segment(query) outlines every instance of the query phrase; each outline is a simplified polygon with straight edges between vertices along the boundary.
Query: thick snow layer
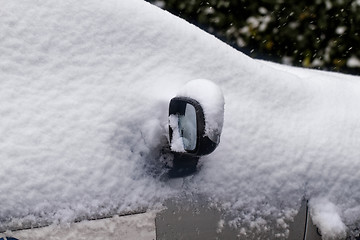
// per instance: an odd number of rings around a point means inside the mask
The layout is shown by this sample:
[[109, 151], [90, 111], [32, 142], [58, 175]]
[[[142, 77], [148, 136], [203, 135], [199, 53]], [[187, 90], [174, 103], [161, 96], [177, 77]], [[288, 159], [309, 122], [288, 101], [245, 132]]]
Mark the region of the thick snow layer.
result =
[[[360, 220], [360, 151], [360, 77], [299, 69], [253, 60], [182, 20], [143, 1], [125, 0], [36, 1], [30, 0], [0, 1], [0, 178], [0, 221], [2, 227], [49, 221], [69, 221], [94, 215], [131, 211], [144, 207], [152, 208], [164, 199], [180, 192], [202, 193], [219, 206], [229, 210], [234, 216], [234, 224], [265, 226], [267, 219], [287, 219], [299, 207], [302, 197], [324, 199], [336, 208], [336, 221], [351, 226]], [[180, 186], [159, 180], [161, 149], [167, 142], [168, 102], [187, 81], [201, 78], [211, 80], [221, 88], [225, 97], [225, 113], [221, 143], [213, 154], [202, 158], [200, 172]], [[319, 210], [320, 216], [333, 207]], [[316, 217], [318, 204], [312, 204]], [[319, 226], [325, 226], [318, 217]]]

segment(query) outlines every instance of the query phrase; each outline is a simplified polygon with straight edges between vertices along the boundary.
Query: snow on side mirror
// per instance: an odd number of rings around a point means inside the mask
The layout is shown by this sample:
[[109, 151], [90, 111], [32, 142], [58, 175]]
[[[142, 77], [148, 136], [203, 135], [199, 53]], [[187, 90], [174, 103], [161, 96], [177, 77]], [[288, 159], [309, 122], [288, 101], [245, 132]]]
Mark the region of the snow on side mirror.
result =
[[215, 150], [220, 141], [220, 137], [223, 124], [224, 112], [224, 100], [223, 95], [219, 87], [215, 84], [207, 80], [200, 79], [191, 81], [185, 85], [173, 99], [171, 99], [169, 106], [169, 138], [171, 151], [181, 156], [199, 158], [200, 156], [209, 154]]
[[[204, 112], [199, 102], [191, 98], [185, 97], [176, 97], [171, 100], [169, 106], [169, 138], [172, 152], [185, 153], [192, 156], [199, 156], [208, 154], [215, 150], [219, 142], [219, 141], [213, 142], [209, 137], [205, 135], [205, 121]], [[215, 139], [219, 140], [220, 136]]]

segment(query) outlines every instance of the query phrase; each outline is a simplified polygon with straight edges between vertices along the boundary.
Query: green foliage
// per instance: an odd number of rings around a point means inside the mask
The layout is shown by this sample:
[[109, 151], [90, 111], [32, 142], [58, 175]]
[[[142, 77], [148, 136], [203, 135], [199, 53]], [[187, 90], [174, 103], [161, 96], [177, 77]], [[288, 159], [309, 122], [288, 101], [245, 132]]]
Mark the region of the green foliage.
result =
[[287, 63], [293, 65], [333, 70], [360, 74], [360, 50], [357, 46], [360, 42], [359, 32], [360, 28], [360, 0], [305, 0], [301, 1], [287, 0], [263, 0], [259, 1], [245, 0], [190, 0], [186, 1], [180, 0], [148, 0], [154, 3], [215, 35], [232, 46], [254, 57]]

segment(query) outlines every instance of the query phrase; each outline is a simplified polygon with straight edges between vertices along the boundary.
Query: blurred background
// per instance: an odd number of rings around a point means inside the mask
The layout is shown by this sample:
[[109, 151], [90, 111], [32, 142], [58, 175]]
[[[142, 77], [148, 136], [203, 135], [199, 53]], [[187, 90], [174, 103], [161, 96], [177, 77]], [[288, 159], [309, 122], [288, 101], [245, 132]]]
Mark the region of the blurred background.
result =
[[304, 0], [300, 1], [288, 0], [210, 0], [206, 1], [200, 0], [147, 0], [147, 1], [180, 17], [210, 33], [242, 52], [254, 58], [269, 60], [295, 66], [327, 70], [360, 75], [360, 0]]

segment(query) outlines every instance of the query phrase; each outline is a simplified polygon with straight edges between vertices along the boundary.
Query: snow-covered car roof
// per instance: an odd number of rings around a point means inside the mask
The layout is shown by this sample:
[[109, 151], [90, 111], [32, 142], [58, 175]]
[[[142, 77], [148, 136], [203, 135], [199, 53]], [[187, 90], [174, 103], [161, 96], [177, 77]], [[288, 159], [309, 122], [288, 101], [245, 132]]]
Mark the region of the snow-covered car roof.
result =
[[[359, 152], [360, 140], [360, 78], [354, 76], [294, 68], [252, 59], [230, 47], [219, 40], [169, 13], [140, 0], [72, 1], [16, 1], [1, 1], [0, 28], [0, 193], [0, 226], [4, 229], [10, 226], [40, 222], [69, 222], [94, 215], [125, 212], [143, 208], [157, 208], [163, 200], [184, 192], [204, 194], [216, 205], [232, 214], [232, 226], [265, 226], [267, 217], [280, 220], [293, 218], [304, 197], [309, 199], [314, 221], [326, 236], [342, 236], [347, 226], [352, 227], [360, 218]], [[184, 185], [176, 186], [160, 179], [162, 148], [167, 142], [167, 111], [169, 101], [185, 83], [198, 78], [211, 80], [221, 88], [225, 98], [225, 112], [221, 142], [216, 151], [200, 160], [201, 170]]]

